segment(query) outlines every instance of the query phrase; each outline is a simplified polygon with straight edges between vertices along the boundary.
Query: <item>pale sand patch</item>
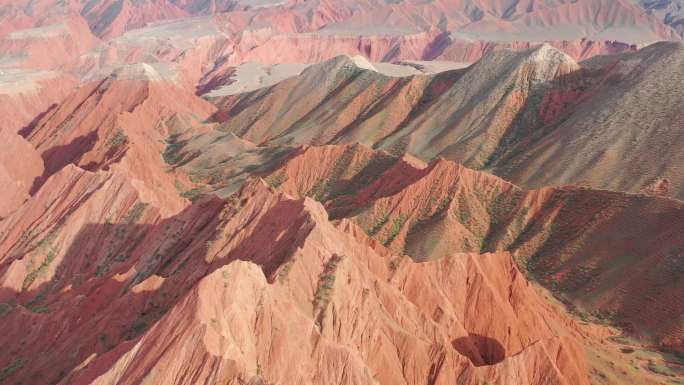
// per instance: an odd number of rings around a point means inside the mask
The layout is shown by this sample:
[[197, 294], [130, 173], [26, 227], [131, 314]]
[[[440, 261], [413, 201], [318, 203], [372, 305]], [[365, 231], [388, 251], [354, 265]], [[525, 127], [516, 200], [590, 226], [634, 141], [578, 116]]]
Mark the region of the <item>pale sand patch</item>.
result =
[[270, 65], [266, 65], [255, 62], [247, 62], [236, 67], [235, 72], [231, 78], [232, 83], [219, 87], [204, 95], [206, 97], [216, 97], [225, 96], [254, 91], [258, 89], [274, 85], [288, 78], [299, 75], [309, 64], [293, 63]]

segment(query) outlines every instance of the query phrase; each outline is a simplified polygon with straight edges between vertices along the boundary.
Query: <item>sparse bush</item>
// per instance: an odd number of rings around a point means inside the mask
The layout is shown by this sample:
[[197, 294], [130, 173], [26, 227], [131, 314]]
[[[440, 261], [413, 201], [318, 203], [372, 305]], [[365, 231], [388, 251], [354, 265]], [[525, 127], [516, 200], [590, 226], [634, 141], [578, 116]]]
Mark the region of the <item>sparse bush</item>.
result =
[[294, 262], [293, 260], [290, 260], [284, 264], [281, 269], [278, 275], [279, 282], [283, 282], [287, 277], [289, 273]]
[[182, 192], [181, 195], [182, 197], [194, 202], [201, 197], [203, 191], [199, 188], [192, 188], [192, 189]]
[[121, 254], [114, 257], [114, 261], [117, 262], [124, 262], [128, 260], [129, 258], [129, 256], [125, 254]]
[[137, 335], [143, 332], [147, 327], [147, 323], [145, 319], [141, 318], [138, 318], [133, 324], [131, 328], [131, 329], [135, 335]]
[[399, 215], [399, 217], [394, 220], [391, 227], [389, 237], [383, 242], [385, 246], [386, 245], [390, 244], [396, 237], [399, 233], [406, 222], [407, 220], [407, 216], [403, 213]]
[[179, 135], [175, 134], [169, 136], [165, 141], [166, 145], [167, 145], [162, 155], [165, 162], [170, 165], [174, 165], [180, 162], [183, 158], [180, 151], [183, 147], [185, 143], [183, 142], [179, 142], [178, 139]]
[[56, 252], [53, 250], [49, 250], [46, 257], [38, 268], [30, 272], [25, 278], [22, 287], [25, 289], [29, 287], [38, 277], [41, 274], [45, 273], [56, 256]]
[[441, 212], [445, 210], [449, 205], [451, 202], [453, 198], [450, 194], [449, 196], [445, 197], [441, 200], [439, 205], [437, 208], [437, 212]]
[[138, 222], [141, 218], [144, 212], [148, 205], [147, 203], [138, 202], [133, 206], [124, 219], [125, 224], [132, 224]]
[[127, 142], [128, 138], [123, 131], [118, 131], [113, 137], [108, 140], [106, 144], [108, 148], [115, 148]]
[[45, 313], [49, 312], [49, 307], [44, 305], [40, 305], [42, 306], [28, 306], [27, 309], [34, 313], [40, 314], [41, 313]]
[[12, 309], [12, 307], [10, 304], [4, 303], [0, 303], [0, 317], [2, 317], [9, 313]]
[[21, 369], [25, 365], [26, 361], [25, 359], [21, 358], [16, 358], [15, 361], [4, 368], [0, 370], [0, 382], [1, 382], [8, 378], [17, 371]]
[[109, 267], [106, 262], [102, 264], [97, 266], [96, 271], [95, 273], [97, 277], [101, 277], [105, 276], [108, 272], [109, 271]]
[[271, 187], [276, 188], [283, 184], [287, 179], [287, 175], [283, 172], [279, 172], [268, 176], [265, 180]]
[[337, 255], [333, 255], [329, 261], [328, 261], [319, 277], [319, 281], [318, 288], [315, 294], [313, 303], [314, 307], [314, 314], [316, 319], [316, 323], [319, 328], [321, 327], [325, 311], [330, 301], [334, 287], [334, 284], [336, 279], [335, 274], [338, 264], [344, 257]]
[[396, 271], [400, 266], [403, 258], [401, 256], [397, 256], [391, 260], [390, 261], [388, 265], [389, 268], [392, 273], [396, 272]]
[[373, 236], [377, 234], [379, 232], [389, 219], [389, 215], [385, 215], [368, 230], [367, 233], [369, 236]]
[[654, 362], [655, 361], [650, 361], [647, 366], [650, 371], [652, 372], [660, 375], [674, 377], [675, 375], [674, 371], [673, 371], [668, 367], [663, 365], [659, 365]]

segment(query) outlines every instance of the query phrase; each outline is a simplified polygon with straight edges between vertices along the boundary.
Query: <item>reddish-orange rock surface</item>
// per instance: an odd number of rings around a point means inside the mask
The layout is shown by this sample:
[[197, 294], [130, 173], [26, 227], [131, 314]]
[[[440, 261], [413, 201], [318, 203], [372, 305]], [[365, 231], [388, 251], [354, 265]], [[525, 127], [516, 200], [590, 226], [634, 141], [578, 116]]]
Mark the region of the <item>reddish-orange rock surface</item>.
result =
[[[681, 280], [674, 279], [679, 273], [678, 253], [683, 239], [675, 235], [683, 229], [684, 205], [677, 200], [569, 187], [525, 191], [494, 176], [471, 170], [450, 161], [438, 160], [427, 165], [408, 157], [397, 157], [359, 145], [301, 148], [265, 179], [274, 186], [296, 196], [310, 196], [323, 202], [332, 216], [352, 219], [370, 235], [395, 252], [422, 261], [447, 256], [456, 251], [511, 251], [529, 273], [574, 306], [611, 319], [646, 339], [655, 338], [659, 343], [681, 349], [682, 333], [680, 316], [684, 308], [679, 296], [684, 289]], [[637, 292], [653, 294], [641, 296]]]
[[0, 382], [4, 385], [86, 384], [329, 385], [568, 385], [679, 384], [684, 350], [684, 227], [681, 86], [684, 75], [681, 17], [677, 2], [590, 1], [236, 0], [110, 1], [0, 0]]
[[36, 150], [25, 140], [21, 136], [6, 129], [0, 129], [0, 142], [3, 146], [3, 150], [0, 153], [0, 183], [3, 187], [3, 196], [0, 202], [0, 218], [6, 217], [10, 213], [20, 206], [26, 200], [36, 178], [43, 173], [43, 162]]
[[[183, 377], [199, 381], [238, 383], [258, 376], [268, 383], [395, 383], [447, 383], [458, 377], [474, 385], [485, 379], [516, 384], [588, 384], [586, 362], [578, 339], [598, 332], [578, 325], [526, 281], [508, 254], [459, 254], [422, 264], [395, 255], [366, 236], [351, 222], [330, 223], [322, 206], [308, 198], [296, 200], [270, 190], [261, 180], [250, 183], [228, 201], [204, 200], [169, 219], [161, 219], [154, 208], [137, 204], [135, 188], [117, 174], [81, 171], [70, 165], [50, 178], [39, 194], [6, 222], [12, 225], [4, 240], [15, 238], [22, 229], [37, 234], [2, 252], [8, 256], [27, 249], [32, 257], [5, 259], [11, 263], [3, 278], [4, 291], [23, 290], [29, 303], [7, 310], [5, 339], [16, 335], [28, 321], [37, 325], [25, 338], [29, 349], [7, 351], [3, 361], [41, 351], [40, 358], [27, 361], [15, 375], [35, 375], [48, 380], [65, 376], [60, 383], [138, 383], [145, 378], [152, 383], [184, 383]], [[63, 223], [32, 225], [33, 207], [50, 203], [49, 217], [64, 217]], [[69, 190], [55, 196], [48, 193], [51, 182], [67, 186]], [[80, 330], [77, 334], [55, 332], [62, 324]], [[97, 249], [101, 257], [93, 264], [88, 256]], [[63, 212], [77, 200], [81, 201], [75, 212]], [[113, 295], [119, 299], [101, 302], [97, 299]], [[103, 202], [116, 190], [115, 200]], [[65, 357], [55, 367], [54, 359]]]

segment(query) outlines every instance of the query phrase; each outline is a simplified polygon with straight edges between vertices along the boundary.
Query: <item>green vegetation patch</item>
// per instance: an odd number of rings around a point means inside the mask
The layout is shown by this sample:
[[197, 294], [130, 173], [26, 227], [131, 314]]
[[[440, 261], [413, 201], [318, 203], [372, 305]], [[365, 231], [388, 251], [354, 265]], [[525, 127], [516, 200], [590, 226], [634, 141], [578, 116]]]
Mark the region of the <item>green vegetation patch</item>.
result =
[[118, 131], [114, 136], [107, 141], [106, 146], [109, 148], [115, 148], [120, 146], [128, 142], [128, 138], [124, 132], [122, 131]]
[[148, 204], [139, 202], [132, 207], [126, 215], [124, 219], [124, 223], [129, 224], [137, 223], [142, 217], [146, 208], [148, 207]]
[[163, 151], [162, 156], [165, 162], [170, 165], [175, 165], [179, 163], [183, 158], [181, 151], [185, 144], [185, 141], [178, 141], [179, 135], [177, 134], [168, 136], [165, 141], [166, 147]]
[[15, 361], [0, 370], [0, 382], [4, 381], [12, 375], [17, 371], [21, 369], [25, 365], [26, 361], [25, 359], [21, 358], [16, 358]]
[[383, 243], [385, 246], [390, 244], [394, 240], [401, 230], [408, 219], [407, 215], [402, 213], [399, 217], [395, 218], [390, 229], [390, 232], [387, 239]]
[[339, 263], [345, 258], [339, 255], [333, 255], [327, 263], [319, 276], [319, 281], [317, 290], [315, 294], [313, 303], [315, 319], [316, 319], [316, 324], [320, 329], [322, 326], [323, 320], [325, 316], [325, 312], [332, 297], [336, 276], [335, 274]]
[[40, 266], [36, 269], [30, 272], [25, 278], [22, 286], [24, 290], [28, 288], [40, 275], [46, 273], [50, 265], [53, 261], [57, 254], [57, 251], [50, 249], [45, 258], [42, 262]]

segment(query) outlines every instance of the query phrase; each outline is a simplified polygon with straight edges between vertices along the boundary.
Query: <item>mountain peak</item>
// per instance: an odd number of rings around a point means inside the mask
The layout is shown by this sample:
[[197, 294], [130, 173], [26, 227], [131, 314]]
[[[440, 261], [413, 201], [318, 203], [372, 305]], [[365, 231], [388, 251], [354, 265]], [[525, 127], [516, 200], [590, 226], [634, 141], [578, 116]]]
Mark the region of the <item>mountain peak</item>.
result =
[[547, 43], [544, 43], [531, 49], [527, 60], [555, 64], [562, 64], [574, 67], [579, 68], [578, 64], [575, 60], [565, 53]]
[[140, 80], [152, 82], [167, 80], [156, 67], [148, 63], [143, 62], [143, 63], [130, 64], [121, 66], [112, 71], [111, 77], [118, 80]]

